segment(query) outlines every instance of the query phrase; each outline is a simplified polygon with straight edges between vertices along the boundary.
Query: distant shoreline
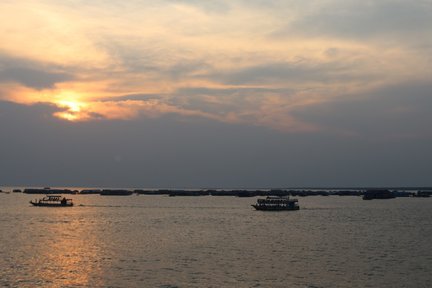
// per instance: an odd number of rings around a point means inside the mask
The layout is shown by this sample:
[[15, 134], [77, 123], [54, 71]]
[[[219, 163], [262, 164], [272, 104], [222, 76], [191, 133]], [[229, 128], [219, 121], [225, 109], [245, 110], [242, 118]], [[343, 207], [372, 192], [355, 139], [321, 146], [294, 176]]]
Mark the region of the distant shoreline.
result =
[[140, 195], [156, 195], [179, 196], [227, 196], [244, 197], [267, 196], [298, 196], [302, 197], [307, 196], [363, 196], [368, 191], [387, 192], [392, 193], [396, 197], [415, 197], [421, 195], [428, 197], [432, 195], [432, 187], [423, 187], [371, 188], [315, 188], [281, 189], [79, 189], [67, 189], [44, 187], [46, 188], [12, 188], [4, 190], [0, 188], [0, 192], [7, 193], [44, 194], [77, 194], [81, 195], [98, 194], [104, 196], [128, 196], [133, 194]]

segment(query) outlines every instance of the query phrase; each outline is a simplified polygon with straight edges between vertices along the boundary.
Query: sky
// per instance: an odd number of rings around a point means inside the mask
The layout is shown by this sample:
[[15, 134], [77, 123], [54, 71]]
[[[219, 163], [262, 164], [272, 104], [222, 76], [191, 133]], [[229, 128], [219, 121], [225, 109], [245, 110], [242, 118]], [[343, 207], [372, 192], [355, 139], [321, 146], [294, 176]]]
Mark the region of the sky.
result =
[[295, 0], [238, 0], [80, 1], [39, 0], [17, 1], [2, 0], [0, 7], [0, 185], [202, 188], [380, 186], [430, 186], [432, 155], [432, 0], [409, 1], [393, 0], [372, 1], [342, 0], [299, 1]]

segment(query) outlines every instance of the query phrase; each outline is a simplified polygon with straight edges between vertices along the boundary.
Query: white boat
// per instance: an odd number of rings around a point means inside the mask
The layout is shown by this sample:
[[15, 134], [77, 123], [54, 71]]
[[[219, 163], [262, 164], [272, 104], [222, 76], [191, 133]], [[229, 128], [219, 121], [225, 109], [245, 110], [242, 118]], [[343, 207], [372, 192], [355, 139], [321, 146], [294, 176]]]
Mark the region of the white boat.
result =
[[33, 201], [30, 201], [31, 204], [35, 206], [50, 207], [69, 207], [73, 206], [73, 204], [72, 199], [67, 199], [64, 197], [57, 195], [47, 195], [47, 196], [41, 199]]
[[264, 199], [257, 199], [257, 203], [252, 205], [256, 210], [269, 211], [286, 211], [299, 210], [300, 208], [298, 204], [298, 200], [296, 199], [290, 199], [289, 196], [280, 197], [278, 196], [269, 196]]

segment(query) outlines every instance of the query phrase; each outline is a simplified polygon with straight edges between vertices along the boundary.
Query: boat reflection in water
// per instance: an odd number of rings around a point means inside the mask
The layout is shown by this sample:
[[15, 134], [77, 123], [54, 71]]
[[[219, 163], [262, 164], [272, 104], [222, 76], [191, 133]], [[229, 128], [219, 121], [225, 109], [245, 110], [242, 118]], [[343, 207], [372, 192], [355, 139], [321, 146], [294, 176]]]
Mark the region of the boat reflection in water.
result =
[[35, 206], [52, 207], [69, 207], [73, 206], [73, 204], [72, 199], [67, 199], [64, 197], [57, 195], [47, 195], [47, 196], [41, 199], [33, 201], [30, 201], [31, 204]]
[[298, 204], [298, 200], [296, 199], [290, 199], [289, 196], [280, 197], [278, 196], [268, 196], [267, 198], [263, 199], [258, 199], [256, 204], [250, 205], [253, 206], [256, 210], [269, 211], [286, 211], [299, 210], [300, 208]]

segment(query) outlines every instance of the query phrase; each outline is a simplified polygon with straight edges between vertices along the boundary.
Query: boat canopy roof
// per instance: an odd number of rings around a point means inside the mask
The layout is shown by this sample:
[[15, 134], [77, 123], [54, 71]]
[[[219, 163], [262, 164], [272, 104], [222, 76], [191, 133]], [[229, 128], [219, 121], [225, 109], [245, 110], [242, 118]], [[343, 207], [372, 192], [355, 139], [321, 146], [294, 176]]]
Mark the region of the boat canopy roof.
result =
[[258, 198], [257, 203], [262, 204], [281, 204], [298, 202], [298, 200], [296, 199], [291, 199], [288, 197], [272, 197], [270, 196], [265, 199], [259, 199]]
[[59, 199], [63, 197], [59, 195], [58, 195], [48, 195], [44, 198], [51, 199]]
[[[64, 198], [64, 199], [66, 198], [60, 195], [49, 195], [45, 196], [42, 200], [43, 201], [59, 201]], [[73, 199], [66, 199], [66, 201], [70, 201]]]

